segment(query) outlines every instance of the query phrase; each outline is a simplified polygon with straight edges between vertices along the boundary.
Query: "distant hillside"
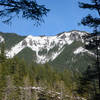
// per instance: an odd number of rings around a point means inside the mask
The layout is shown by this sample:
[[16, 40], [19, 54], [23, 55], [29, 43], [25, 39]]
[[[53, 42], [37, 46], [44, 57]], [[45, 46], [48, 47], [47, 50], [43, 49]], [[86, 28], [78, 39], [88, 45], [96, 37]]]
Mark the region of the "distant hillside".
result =
[[0, 32], [0, 36], [2, 36], [5, 40], [6, 49], [11, 49], [14, 45], [15, 47], [15, 43], [16, 44], [24, 39], [26, 36], [22, 36], [18, 35], [15, 33], [6, 33]]

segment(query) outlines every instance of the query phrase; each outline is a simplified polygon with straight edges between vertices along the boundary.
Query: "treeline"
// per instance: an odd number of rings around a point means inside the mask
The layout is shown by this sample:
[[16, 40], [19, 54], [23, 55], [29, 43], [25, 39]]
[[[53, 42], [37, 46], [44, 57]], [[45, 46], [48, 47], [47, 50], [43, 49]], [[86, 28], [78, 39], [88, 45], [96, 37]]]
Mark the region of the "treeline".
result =
[[72, 95], [72, 91], [76, 88], [75, 75], [73, 76], [72, 72], [68, 70], [64, 70], [63, 72], [58, 72], [60, 71], [55, 70], [50, 66], [48, 64], [42, 65], [38, 65], [40, 64], [33, 63], [29, 65], [24, 62], [26, 61], [16, 58], [16, 57], [11, 59], [7, 59], [5, 55], [4, 44], [2, 46], [0, 57], [0, 100], [38, 100], [38, 98], [46, 98], [42, 100], [51, 100], [48, 96], [46, 97], [43, 96], [44, 93], [41, 95], [36, 92], [30, 88], [35, 87], [40, 87], [46, 90], [45, 92], [50, 91], [54, 91], [56, 94], [56, 92], [61, 93], [61, 98], [64, 98], [65, 95]]

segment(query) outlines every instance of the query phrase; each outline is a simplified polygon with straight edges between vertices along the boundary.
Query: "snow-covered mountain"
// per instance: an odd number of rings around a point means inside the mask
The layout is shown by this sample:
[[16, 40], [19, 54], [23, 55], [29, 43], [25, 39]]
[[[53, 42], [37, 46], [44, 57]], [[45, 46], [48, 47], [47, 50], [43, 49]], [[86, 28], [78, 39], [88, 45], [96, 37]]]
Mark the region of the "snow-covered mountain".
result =
[[83, 35], [88, 34], [87, 32], [79, 31], [71, 31], [69, 32], [63, 32], [54, 36], [31, 36], [33, 35], [25, 36], [20, 36], [16, 34], [10, 33], [0, 33], [0, 42], [1, 42], [5, 41], [6, 49], [6, 56], [9, 58], [14, 58], [12, 57], [17, 56], [19, 59], [24, 58], [26, 62], [32, 63], [31, 62], [33, 61], [43, 64], [47, 62], [52, 65], [57, 67], [64, 68], [68, 67], [71, 68], [74, 66], [76, 69], [82, 68], [80, 66], [84, 67], [84, 65], [86, 66], [88, 60], [88, 63], [92, 61], [88, 59], [90, 59], [89, 57], [90, 55], [94, 55], [93, 53], [89, 51], [84, 48], [84, 41], [82, 37]]
[[[65, 45], [71, 45], [73, 42], [78, 41], [84, 42], [84, 40], [82, 38], [83, 35], [88, 33], [84, 32], [76, 31], [72, 31], [70, 32], [64, 32], [60, 34], [58, 34], [55, 36], [34, 36], [30, 35], [28, 36], [24, 39], [18, 43], [14, 45], [11, 49], [6, 51], [6, 56], [10, 58], [14, 57], [16, 55], [20, 52], [25, 48], [27, 47], [36, 52], [36, 62], [39, 63], [43, 63], [41, 64], [48, 62], [48, 61], [52, 61], [62, 52], [65, 47]], [[57, 50], [52, 52], [49, 52], [55, 48], [55, 46]], [[45, 50], [45, 53], [41, 54], [39, 53], [42, 52]]]

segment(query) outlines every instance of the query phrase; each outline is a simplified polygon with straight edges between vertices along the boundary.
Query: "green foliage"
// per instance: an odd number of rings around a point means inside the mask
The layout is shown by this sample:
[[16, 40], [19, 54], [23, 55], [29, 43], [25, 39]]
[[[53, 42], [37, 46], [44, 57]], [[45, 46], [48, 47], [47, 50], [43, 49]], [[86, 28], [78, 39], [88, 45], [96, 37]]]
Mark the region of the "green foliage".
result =
[[[95, 28], [96, 27], [100, 27], [99, 24], [100, 26], [100, 18], [94, 15], [94, 16], [90, 14], [87, 15], [87, 16], [82, 19], [81, 24], [85, 25], [83, 26], [94, 27]], [[100, 1], [98, 0], [90, 0], [90, 3], [80, 2], [79, 3], [79, 7], [84, 9], [95, 10], [98, 14], [100, 17]]]
[[[18, 43], [26, 37], [27, 36], [20, 36], [14, 33], [4, 33], [0, 32], [0, 36], [2, 36], [5, 40], [5, 49], [9, 49], [8, 50], [12, 48], [10, 47], [12, 47], [16, 44]], [[1, 43], [0, 45], [1, 47]]]
[[4, 62], [6, 60], [5, 47], [5, 43], [1, 43], [1, 49], [0, 53], [1, 51], [0, 56], [0, 63]]
[[59, 70], [70, 69], [72, 71], [76, 71], [81, 72], [85, 71], [88, 65], [87, 64], [87, 60], [90, 65], [92, 61], [91, 60], [91, 59], [95, 58], [90, 55], [86, 53], [81, 53], [77, 55], [74, 54], [74, 52], [77, 48], [78, 47], [83, 46], [81, 45], [85, 45], [83, 44], [82, 43], [78, 41], [77, 43], [77, 41], [75, 42], [73, 44], [69, 45], [65, 45], [65, 47], [62, 53], [55, 59], [51, 62], [49, 62], [50, 64]]
[[17, 56], [20, 60], [20, 58], [24, 60], [25, 60], [25, 62], [29, 64], [36, 60], [36, 52], [33, 51], [29, 48], [27, 47], [24, 49], [15, 56], [16, 58]]
[[0, 5], [1, 7], [0, 12], [0, 16], [2, 20], [3, 18], [5, 19], [1, 22], [8, 23], [12, 20], [12, 19], [16, 17], [19, 18], [20, 15], [21, 17], [26, 19], [30, 19], [34, 21], [40, 22], [44, 20], [43, 19], [42, 17], [45, 15], [46, 16], [49, 11], [49, 9], [48, 9], [43, 5], [41, 5], [37, 4], [36, 0], [16, 0], [18, 1], [14, 0], [0, 0]]
[[[74, 81], [73, 82], [72, 77], [75, 78], [72, 75], [71, 71], [67, 70], [64, 71], [64, 73], [58, 71], [53, 69], [49, 64], [41, 65], [33, 63], [29, 65], [26, 64], [24, 60], [18, 60], [20, 59], [16, 57], [11, 59], [6, 59], [5, 61], [0, 63], [0, 100], [3, 100], [1, 99], [5, 98], [5, 100], [32, 100], [32, 98], [47, 98], [45, 99], [51, 100], [51, 98], [53, 94], [49, 94], [45, 92], [44, 93], [45, 95], [38, 93], [30, 88], [31, 87], [35, 86], [36, 87], [40, 87], [46, 89], [46, 91], [56, 91], [53, 93], [59, 92], [63, 93], [63, 97], [65, 93], [66, 94], [72, 95], [70, 93], [72, 85], [71, 83], [76, 81]], [[55, 100], [56, 96], [52, 98]], [[23, 89], [26, 88], [28, 89]], [[34, 99], [36, 100], [38, 99]]]
[[[100, 40], [99, 36], [100, 32], [100, 0], [89, 0], [91, 1], [86, 3], [84, 2], [79, 2], [79, 6], [80, 8], [92, 10], [93, 11], [94, 9], [99, 16], [97, 16], [89, 14], [81, 20], [81, 24], [85, 25], [83, 26], [93, 27], [93, 34], [89, 34], [84, 36], [85, 41], [89, 43], [85, 45], [86, 49], [88, 49], [94, 51], [94, 52], [96, 55], [96, 59], [94, 59], [95, 63], [95, 66], [92, 62], [90, 66], [89, 67], [83, 75], [82, 73], [82, 77], [79, 79], [79, 83], [80, 83], [78, 88], [81, 94], [84, 95], [86, 93], [89, 100], [99, 100], [100, 98], [100, 59], [99, 48]], [[90, 59], [92, 61], [94, 60], [92, 58], [92, 60]]]

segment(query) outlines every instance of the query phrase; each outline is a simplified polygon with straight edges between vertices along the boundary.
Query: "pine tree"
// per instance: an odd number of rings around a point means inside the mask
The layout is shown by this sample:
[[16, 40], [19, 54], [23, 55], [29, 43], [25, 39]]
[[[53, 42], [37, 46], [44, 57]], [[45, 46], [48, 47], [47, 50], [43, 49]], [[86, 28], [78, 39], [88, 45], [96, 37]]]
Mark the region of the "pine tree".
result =
[[41, 5], [37, 4], [36, 0], [0, 0], [0, 8], [1, 6], [0, 12], [0, 16], [2, 20], [3, 18], [2, 22], [7, 23], [11, 22], [12, 19], [16, 17], [19, 18], [20, 15], [21, 17], [26, 19], [30, 19], [34, 21], [38, 22], [38, 23], [43, 21], [43, 16], [46, 15], [47, 15], [47, 14], [49, 10], [50, 9], [48, 9], [43, 5]]
[[5, 43], [3, 43], [5, 42], [1, 43], [1, 47], [0, 50], [1, 48], [0, 52], [1, 50], [0, 55], [0, 63], [4, 62], [6, 60], [5, 51]]
[[[90, 3], [79, 2], [79, 7], [84, 9], [88, 9], [93, 11], [94, 10], [97, 12], [99, 17], [94, 16], [90, 14], [89, 14], [81, 20], [81, 24], [83, 24], [85, 26], [92, 27], [93, 29], [93, 33], [89, 34], [84, 36], [85, 42], [86, 40], [86, 46], [85, 44], [86, 49], [93, 50], [96, 55], [96, 58], [95, 65], [92, 64], [92, 67], [96, 67], [91, 69], [93, 70], [90, 70], [89, 74], [88, 72], [87, 75], [89, 77], [84, 78], [84, 74], [83, 77], [81, 79], [81, 86], [84, 86], [82, 85], [84, 82], [84, 85], [87, 85], [87, 79], [89, 83], [94, 83], [94, 89], [96, 89], [95, 92], [95, 97], [97, 97], [93, 100], [97, 99], [95, 100], [99, 100], [100, 98], [100, 68], [99, 59], [100, 61], [99, 56], [100, 56], [99, 52], [100, 40], [99, 34], [100, 36], [100, 0], [90, 0]], [[90, 69], [87, 69], [87, 73], [89, 70]], [[99, 87], [98, 88], [98, 89], [95, 88]], [[93, 90], [89, 91], [90, 92]], [[88, 86], [87, 88], [89, 88]], [[93, 84], [92, 85], [93, 87]]]
[[96, 88], [98, 87], [94, 85], [97, 85], [95, 83], [97, 75], [96, 70], [96, 68], [94, 67], [88, 66], [87, 70], [84, 72], [82, 74], [79, 78], [78, 84], [78, 88], [77, 92], [82, 96], [84, 96], [88, 98], [90, 100], [91, 100], [91, 97], [92, 99], [95, 94], [97, 90]]

